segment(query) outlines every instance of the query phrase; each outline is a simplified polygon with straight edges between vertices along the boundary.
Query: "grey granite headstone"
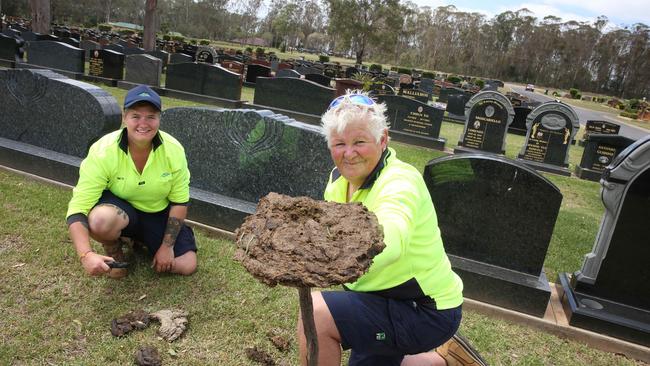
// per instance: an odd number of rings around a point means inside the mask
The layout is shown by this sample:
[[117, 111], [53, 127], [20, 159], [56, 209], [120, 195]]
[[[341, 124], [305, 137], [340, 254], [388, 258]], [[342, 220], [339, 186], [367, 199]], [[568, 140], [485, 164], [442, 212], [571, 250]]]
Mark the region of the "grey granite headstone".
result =
[[21, 36], [24, 40], [25, 42], [29, 42], [38, 40], [39, 33], [36, 33], [31, 31], [27, 31], [25, 32], [21, 32]]
[[27, 42], [27, 62], [30, 64], [82, 74], [84, 73], [84, 50], [69, 45], [64, 43], [52, 41], [37, 41], [33, 42]]
[[454, 152], [486, 152], [498, 154], [505, 154], [506, 134], [508, 126], [512, 123], [514, 116], [514, 110], [509, 100], [501, 93], [490, 91], [476, 93], [465, 105], [465, 126], [457, 147]]
[[327, 146], [320, 127], [307, 125], [266, 110], [222, 110], [206, 108], [172, 108], [164, 111], [161, 118], [161, 129], [170, 133], [184, 145], [192, 177], [193, 200], [190, 214], [199, 221], [232, 231], [239, 226], [245, 216], [253, 212], [259, 199], [270, 192], [278, 192], [293, 196], [308, 196], [320, 200], [332, 166]]
[[165, 88], [183, 91], [232, 100], [241, 100], [242, 79], [242, 75], [231, 72], [219, 66], [205, 63], [180, 63], [178, 64], [169, 64], [167, 71]]
[[330, 103], [335, 96], [335, 89], [322, 86], [314, 82], [302, 79], [277, 77], [275, 78], [265, 78], [259, 77], [256, 82], [254, 100], [254, 104], [314, 115], [320, 115], [325, 112]]
[[132, 83], [158, 86], [160, 85], [160, 81], [162, 69], [162, 60], [153, 56], [144, 54], [126, 55], [126, 67], [125, 80]]
[[542, 268], [562, 201], [562, 194], [554, 184], [532, 169], [516, 161], [494, 154], [462, 154], [431, 160], [425, 167], [424, 178], [438, 215], [439, 226], [445, 248], [454, 269], [464, 281], [464, 296], [540, 317], [544, 315], [550, 296], [550, 285]]
[[191, 62], [193, 61], [192, 57], [186, 54], [182, 53], [174, 53], [170, 55], [170, 59], [169, 62], [170, 64], [181, 63]]
[[125, 47], [123, 53], [126, 55], [132, 55], [145, 54], [146, 52], [143, 48], [137, 47]]
[[276, 72], [276, 77], [283, 77], [296, 78], [300, 78], [301, 76], [301, 74], [296, 71], [292, 69], [282, 69]]
[[586, 255], [581, 270], [574, 273], [572, 277], [566, 273], [560, 274], [560, 282], [564, 291], [562, 298], [571, 325], [620, 338], [650, 347], [650, 251], [650, 226], [647, 221], [650, 216], [650, 135], [631, 145], [618, 155], [612, 164], [607, 167], [601, 179], [601, 197], [605, 208], [605, 212], [592, 251]]
[[152, 56], [153, 56], [161, 60], [162, 62], [162, 69], [165, 70], [167, 65], [168, 65], [170, 59], [170, 55], [168, 52], [159, 50], [155, 50], [153, 51], [149, 51], [145, 53]]
[[562, 175], [570, 176], [568, 165], [570, 144], [580, 127], [578, 116], [570, 105], [557, 101], [549, 101], [537, 107], [528, 115], [526, 124], [527, 128], [527, 138], [518, 156], [524, 163], [536, 169]]
[[75, 185], [78, 172], [78, 165], [92, 143], [104, 134], [119, 128], [121, 123], [121, 111], [119, 105], [109, 93], [96, 86], [64, 77], [49, 70], [23, 69], [0, 70], [0, 151], [0, 164], [41, 176]]
[[73, 38], [67, 37], [65, 37], [60, 39], [60, 42], [65, 43], [77, 48], [81, 48], [79, 40], [77, 40]]

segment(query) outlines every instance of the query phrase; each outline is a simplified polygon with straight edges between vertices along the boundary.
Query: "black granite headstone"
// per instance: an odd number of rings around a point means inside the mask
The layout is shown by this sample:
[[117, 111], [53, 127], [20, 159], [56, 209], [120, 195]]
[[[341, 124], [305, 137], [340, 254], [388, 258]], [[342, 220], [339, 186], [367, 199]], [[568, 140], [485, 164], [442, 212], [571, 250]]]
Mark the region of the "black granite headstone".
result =
[[418, 85], [418, 89], [426, 92], [431, 95], [434, 91], [435, 84], [433, 79], [427, 78], [421, 78], [419, 83]]
[[21, 36], [24, 40], [26, 42], [37, 41], [40, 35], [41, 34], [30, 31], [25, 31], [27, 32], [21, 32]]
[[60, 39], [60, 42], [65, 43], [77, 48], [81, 48], [79, 40], [73, 39], [75, 38], [66, 37]]
[[[161, 118], [161, 129], [170, 133], [184, 145], [192, 177], [192, 207], [189, 217], [204, 223], [233, 231], [242, 223], [244, 217], [254, 212], [258, 200], [270, 192], [277, 192], [294, 196], [307, 196], [320, 199], [332, 166], [328, 148], [320, 127], [307, 125], [265, 110], [222, 110], [203, 108], [172, 108], [164, 111]], [[296, 174], [298, 167], [309, 167]]]
[[18, 62], [22, 61], [22, 56], [20, 52], [21, 48], [21, 43], [16, 39], [12, 37], [7, 36], [3, 34], [0, 34], [0, 59], [9, 61], [14, 62]]
[[527, 117], [533, 109], [529, 107], [514, 106], [515, 115], [513, 121], [508, 128], [508, 133], [524, 136], [527, 134], [527, 130], [526, 123]]
[[464, 94], [464, 90], [457, 88], [442, 88], [440, 92], [440, 94], [436, 102], [447, 103], [448, 99], [449, 96], [453, 94]]
[[145, 54], [126, 55], [125, 80], [132, 83], [159, 86], [161, 77], [162, 67], [162, 60], [153, 56]]
[[572, 107], [559, 101], [549, 101], [535, 108], [527, 117], [527, 136], [526, 141], [518, 157], [523, 162], [533, 168], [558, 174], [569, 176], [568, 165], [570, 143], [574, 138], [579, 129], [579, 119]]
[[75, 185], [81, 159], [85, 156], [90, 145], [104, 134], [119, 128], [121, 123], [121, 110], [115, 99], [108, 93], [99, 87], [64, 77], [49, 70], [25, 69], [0, 70], [0, 151], [0, 164], [41, 176]]
[[424, 91], [416, 89], [408, 89], [400, 88], [399, 91], [398, 95], [404, 97], [418, 101], [426, 104], [431, 99], [431, 95], [428, 93]]
[[438, 215], [439, 226], [445, 248], [455, 272], [462, 278], [464, 285], [464, 296], [540, 317], [544, 315], [550, 296], [550, 287], [543, 269], [543, 265], [562, 199], [562, 194], [554, 184], [535, 171], [516, 161], [497, 155], [462, 154], [432, 160], [425, 167], [424, 178]]
[[183, 63], [192, 62], [193, 61], [192, 57], [186, 54], [182, 53], [174, 53], [170, 55], [169, 65], [170, 64]]
[[123, 54], [125, 54], [125, 47], [119, 44], [115, 44], [111, 43], [103, 47], [103, 49], [109, 50]]
[[601, 196], [606, 210], [592, 251], [586, 255], [581, 270], [570, 276], [565, 273], [560, 274], [560, 282], [563, 288], [562, 300], [567, 307], [570, 325], [591, 330], [600, 333], [620, 338], [650, 347], [650, 254], [648, 217], [650, 217], [650, 135], [631, 145], [617, 156], [612, 164], [606, 168], [601, 181], [602, 189]]
[[491, 91], [485, 91], [478, 93], [469, 100], [465, 106], [465, 127], [455, 152], [486, 152], [498, 154], [505, 154], [506, 132], [514, 117], [514, 110], [508, 99], [500, 93]]
[[82, 40], [79, 47], [85, 51], [85, 60], [89, 60], [92, 51], [102, 49], [101, 45], [97, 42], [90, 40]]
[[101, 50], [97, 50], [91, 51], [91, 54], [89, 58], [89, 75], [113, 79], [123, 80], [125, 59], [125, 55], [108, 49], [103, 49]]
[[30, 64], [82, 74], [84, 73], [84, 50], [69, 45], [64, 43], [52, 41], [36, 41], [27, 43], [27, 62]]
[[292, 69], [282, 69], [276, 72], [276, 77], [280, 77], [287, 78], [285, 77], [294, 78], [299, 78], [302, 76], [298, 72]]
[[615, 135], [619, 133], [620, 129], [620, 125], [612, 122], [606, 121], [591, 120], [587, 120], [585, 127], [585, 132], [582, 139], [578, 142], [580, 147], [585, 145], [585, 141], [590, 134], [611, 134]]
[[331, 83], [332, 79], [329, 77], [319, 74], [310, 73], [303, 76], [307, 80], [315, 82], [319, 84], [327, 87], [331, 87]]
[[254, 104], [293, 111], [307, 114], [320, 115], [324, 113], [332, 100], [335, 96], [335, 89], [322, 86], [314, 82], [302, 79], [285, 77], [278, 77], [274, 78], [258, 78], [256, 82], [254, 100]]
[[461, 94], [454, 94], [448, 95], [447, 102], [446, 111], [456, 119], [463, 121], [465, 120], [464, 113], [465, 115], [465, 106], [467, 102], [468, 102], [470, 98], [467, 94], [463, 93]]
[[168, 65], [165, 88], [183, 91], [232, 100], [241, 100], [242, 79], [241, 75], [231, 72], [219, 66], [205, 63], [180, 63]]
[[634, 140], [623, 136], [608, 134], [598, 134], [593, 132], [588, 134], [584, 144], [584, 149], [580, 164], [576, 167], [575, 172], [578, 177], [594, 181], [599, 181], [605, 168], [611, 163], [618, 154], [634, 142]]
[[395, 89], [391, 86], [387, 84], [383, 83], [372, 83], [368, 92], [370, 96], [389, 95], [396, 95]]
[[207, 46], [201, 46], [197, 49], [196, 56], [196, 61], [204, 63], [213, 64], [216, 62], [217, 58], [217, 54], [215, 50], [211, 47]]
[[250, 64], [247, 66], [246, 77], [246, 82], [251, 83], [255, 83], [258, 77], [271, 77], [271, 68], [269, 67], [257, 64]]
[[390, 131], [391, 137], [398, 141], [439, 150], [444, 150], [446, 139], [439, 137], [444, 110], [412, 99], [393, 95], [381, 95], [377, 97], [378, 101], [386, 104], [387, 110], [387, 118], [390, 125]]

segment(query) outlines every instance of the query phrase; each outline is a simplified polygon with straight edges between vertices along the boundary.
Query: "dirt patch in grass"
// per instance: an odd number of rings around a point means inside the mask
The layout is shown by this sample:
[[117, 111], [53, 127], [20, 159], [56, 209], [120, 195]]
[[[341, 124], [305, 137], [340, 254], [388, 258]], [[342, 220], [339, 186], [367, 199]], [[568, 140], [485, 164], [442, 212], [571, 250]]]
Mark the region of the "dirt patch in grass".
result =
[[275, 366], [276, 362], [275, 361], [270, 354], [263, 350], [261, 350], [256, 347], [245, 348], [246, 355], [249, 360], [254, 361], [261, 364], [265, 366]]
[[11, 234], [0, 237], [0, 255], [6, 251], [13, 249], [18, 249], [24, 246], [25, 242], [20, 235], [14, 235]]
[[373, 257], [384, 249], [382, 230], [375, 215], [360, 204], [343, 204], [313, 200], [307, 197], [292, 197], [271, 193], [260, 200], [256, 213], [248, 217], [236, 233], [238, 247], [235, 256], [253, 276], [270, 286], [279, 284], [297, 287], [326, 287], [355, 280], [367, 270]]

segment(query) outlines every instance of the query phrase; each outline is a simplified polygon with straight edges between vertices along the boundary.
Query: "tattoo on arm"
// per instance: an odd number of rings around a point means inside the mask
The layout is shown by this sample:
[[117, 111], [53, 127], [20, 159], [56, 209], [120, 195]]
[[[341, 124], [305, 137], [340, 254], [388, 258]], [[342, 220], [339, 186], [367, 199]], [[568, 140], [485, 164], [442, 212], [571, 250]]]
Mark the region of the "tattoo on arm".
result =
[[181, 227], [184, 221], [175, 217], [168, 217], [167, 223], [163, 239], [163, 244], [172, 247], [174, 246], [176, 239], [180, 231]]

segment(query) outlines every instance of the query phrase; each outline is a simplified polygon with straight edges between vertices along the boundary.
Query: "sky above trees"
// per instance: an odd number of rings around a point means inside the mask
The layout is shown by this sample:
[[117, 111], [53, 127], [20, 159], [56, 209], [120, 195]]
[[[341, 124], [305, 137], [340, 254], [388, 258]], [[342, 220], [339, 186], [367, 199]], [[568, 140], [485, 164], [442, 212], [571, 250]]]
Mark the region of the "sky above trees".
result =
[[610, 26], [624, 27], [639, 23], [650, 25], [650, 17], [649, 4], [647, 0], [599, 0], [577, 1], [555, 0], [530, 1], [514, 0], [492, 0], [488, 1], [480, 0], [410, 0], [419, 6], [430, 6], [434, 8], [441, 6], [452, 5], [464, 12], [478, 12], [484, 14], [489, 18], [508, 10], [513, 11], [524, 8], [529, 9], [537, 18], [543, 18], [548, 15], [557, 16], [566, 21], [571, 20], [593, 22], [599, 15], [605, 15], [610, 21]]

